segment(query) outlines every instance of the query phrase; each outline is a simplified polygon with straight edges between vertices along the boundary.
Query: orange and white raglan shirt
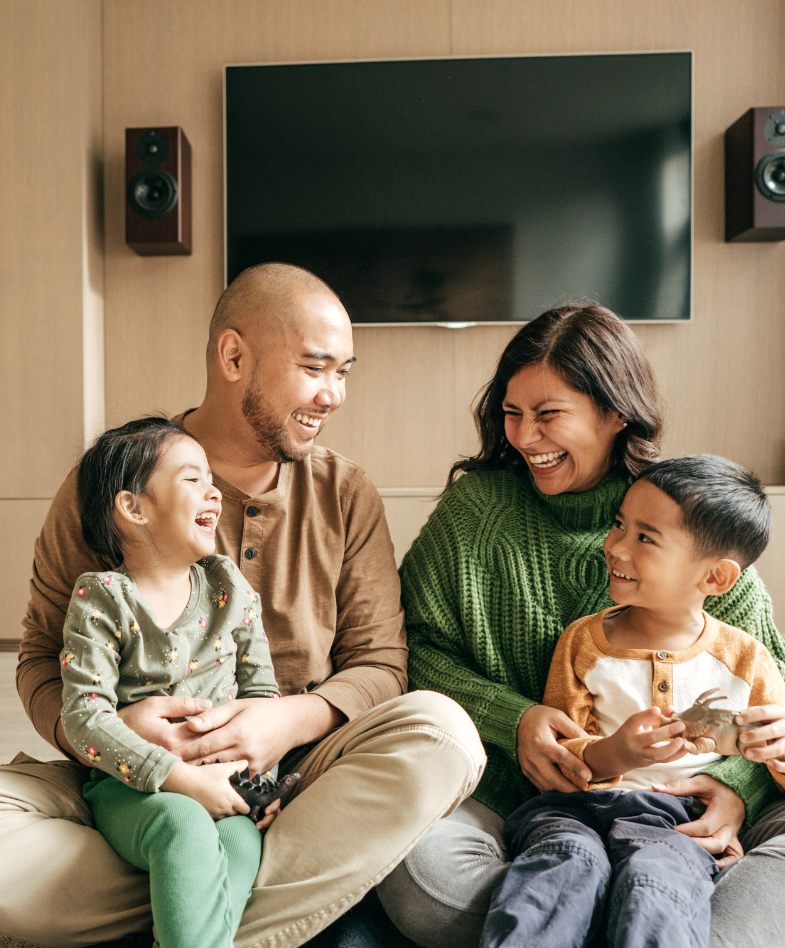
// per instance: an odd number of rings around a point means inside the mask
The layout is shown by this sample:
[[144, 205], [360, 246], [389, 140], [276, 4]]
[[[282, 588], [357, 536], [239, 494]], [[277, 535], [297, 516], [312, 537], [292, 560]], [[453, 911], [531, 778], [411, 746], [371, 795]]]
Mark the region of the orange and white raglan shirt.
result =
[[[726, 698], [719, 706], [739, 711], [748, 707], [769, 704], [785, 705], [785, 682], [767, 649], [745, 631], [723, 624], [704, 612], [704, 628], [699, 638], [688, 649], [677, 651], [614, 648], [606, 639], [603, 629], [603, 617], [621, 607], [617, 607], [574, 621], [559, 638], [551, 663], [543, 703], [566, 713], [571, 720], [585, 730], [590, 737], [560, 740], [561, 745], [583, 760], [586, 746], [591, 742], [611, 735], [633, 714], [654, 706], [662, 709], [672, 704], [678, 712], [688, 709], [703, 692], [717, 687]], [[686, 756], [670, 763], [656, 763], [599, 783], [587, 783], [564, 769], [563, 774], [582, 790], [607, 788], [650, 791], [652, 784], [688, 778], [722, 757], [717, 752]], [[780, 789], [785, 789], [785, 775], [771, 772]]]

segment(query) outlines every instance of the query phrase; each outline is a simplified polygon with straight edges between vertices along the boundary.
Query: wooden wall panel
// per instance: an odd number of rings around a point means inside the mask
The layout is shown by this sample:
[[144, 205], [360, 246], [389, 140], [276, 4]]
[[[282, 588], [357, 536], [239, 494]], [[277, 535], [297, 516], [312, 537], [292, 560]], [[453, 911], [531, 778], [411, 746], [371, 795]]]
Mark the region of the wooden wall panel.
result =
[[0, 500], [0, 538], [4, 539], [0, 544], [0, 574], [3, 578], [4, 606], [0, 628], [0, 640], [20, 639], [22, 632], [21, 622], [26, 612], [29, 595], [29, 585], [32, 572], [33, 546], [42, 526], [50, 504], [50, 500]]
[[[50, 497], [83, 443], [82, 369], [83, 110], [85, 91], [85, 9], [83, 3], [53, 3], [48, 0], [2, 0], [0, 7], [0, 141], [0, 196], [4, 225], [0, 230], [0, 436], [3, 448], [0, 466], [0, 497]], [[92, 13], [101, 11], [92, 3]]]
[[[695, 208], [694, 321], [690, 326], [642, 326], [638, 331], [658, 370], [671, 418], [667, 452], [716, 451], [754, 467], [769, 484], [785, 480], [785, 390], [781, 378], [785, 341], [785, 245], [724, 245], [722, 235], [722, 133], [749, 106], [785, 102], [785, 61], [781, 54], [785, 9], [780, 0], [651, 0], [644, 4], [620, 0], [360, 0], [254, 0], [126, 0], [105, 3], [105, 107], [107, 260], [107, 412], [113, 423], [156, 408], [174, 412], [200, 401], [204, 383], [203, 350], [210, 313], [222, 286], [221, 68], [224, 63], [350, 58], [681, 49], [695, 50]], [[474, 445], [468, 406], [514, 329], [481, 326], [468, 330], [367, 328], [356, 330], [357, 364], [353, 370], [347, 403], [331, 422], [322, 441], [362, 463], [379, 486], [441, 485], [454, 458]], [[139, 258], [123, 243], [122, 138], [126, 125], [182, 124], [194, 148], [194, 255], [190, 258]], [[139, 43], [155, 21], [157, 43]]]

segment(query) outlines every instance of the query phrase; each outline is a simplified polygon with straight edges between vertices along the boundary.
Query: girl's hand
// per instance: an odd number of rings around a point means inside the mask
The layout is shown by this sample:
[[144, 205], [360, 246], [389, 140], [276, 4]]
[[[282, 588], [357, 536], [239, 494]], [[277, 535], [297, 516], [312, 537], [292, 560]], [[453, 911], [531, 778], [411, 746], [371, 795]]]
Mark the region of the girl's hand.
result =
[[251, 809], [229, 783], [229, 777], [234, 773], [247, 769], [247, 760], [196, 767], [178, 761], [162, 785], [161, 790], [183, 794], [199, 802], [215, 820], [238, 814], [247, 814]]
[[[744, 725], [763, 720], [765, 725], [759, 728], [742, 732], [739, 737], [739, 746], [746, 758], [752, 761], [763, 762], [771, 769], [785, 774], [785, 707], [777, 704], [748, 708], [736, 715], [735, 722], [740, 725]], [[744, 748], [745, 743], [754, 743], [762, 741], [768, 742], [765, 746]]]
[[542, 705], [535, 705], [528, 709], [521, 718], [517, 732], [517, 755], [523, 774], [541, 791], [552, 789], [568, 792], [575, 792], [578, 788], [564, 776], [556, 765], [560, 765], [586, 781], [591, 781], [591, 773], [582, 760], [561, 746], [557, 741], [557, 737], [574, 738], [587, 736], [585, 732], [571, 721], [568, 716], [559, 710]]
[[680, 796], [692, 796], [707, 807], [700, 819], [674, 827], [676, 831], [691, 837], [705, 850], [715, 855], [724, 854], [717, 862], [718, 868], [724, 868], [737, 860], [743, 853], [737, 839], [737, 835], [744, 821], [746, 810], [744, 803], [733, 790], [708, 775], [701, 775], [660, 785], [651, 785], [654, 791]]
[[265, 809], [263, 818], [256, 823], [257, 828], [262, 832], [266, 831], [278, 815], [280, 811], [281, 803], [279, 798], [268, 805]]

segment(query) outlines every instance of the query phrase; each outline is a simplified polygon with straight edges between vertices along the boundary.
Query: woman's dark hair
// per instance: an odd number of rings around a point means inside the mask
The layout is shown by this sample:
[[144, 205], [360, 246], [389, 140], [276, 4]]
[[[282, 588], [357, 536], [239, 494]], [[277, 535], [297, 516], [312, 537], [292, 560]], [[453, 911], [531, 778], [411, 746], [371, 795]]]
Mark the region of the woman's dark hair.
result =
[[450, 472], [447, 487], [451, 486], [459, 474], [475, 470], [509, 469], [522, 474], [527, 465], [518, 451], [508, 443], [505, 433], [503, 404], [509, 382], [516, 373], [526, 366], [544, 364], [558, 373], [574, 390], [589, 397], [599, 411], [618, 413], [628, 424], [615, 438], [610, 465], [631, 476], [636, 476], [659, 457], [659, 445], [663, 424], [660, 401], [652, 367], [637, 337], [621, 318], [599, 304], [576, 305], [551, 309], [526, 325], [515, 335], [503, 352], [493, 378], [484, 389], [473, 412], [481, 444], [478, 454], [455, 463]]
[[113, 565], [122, 563], [121, 534], [115, 521], [114, 512], [115, 496], [126, 489], [138, 498], [142, 495], [169, 441], [175, 438], [192, 437], [187, 431], [165, 417], [145, 417], [107, 431], [86, 451], [80, 463], [77, 475], [77, 489], [82, 511], [81, 522], [84, 539], [90, 549], [109, 560]]

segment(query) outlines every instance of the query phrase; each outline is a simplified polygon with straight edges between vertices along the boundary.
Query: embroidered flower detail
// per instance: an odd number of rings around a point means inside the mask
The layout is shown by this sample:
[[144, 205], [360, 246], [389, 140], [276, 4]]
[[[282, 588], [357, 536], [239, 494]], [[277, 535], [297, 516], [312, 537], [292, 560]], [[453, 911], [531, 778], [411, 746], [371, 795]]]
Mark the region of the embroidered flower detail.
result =
[[138, 623], [135, 619], [130, 626], [130, 630], [132, 633], [136, 633], [140, 631], [140, 628]]
[[245, 617], [242, 621], [246, 626], [250, 626], [251, 624], [251, 619], [247, 617]]
[[216, 651], [221, 651], [223, 644], [220, 636], [214, 640], [213, 646]]
[[86, 592], [86, 588], [85, 586], [81, 586], [77, 591], [77, 595], [81, 598], [85, 597]]
[[70, 662], [75, 658], [75, 654], [73, 652], [69, 652], [61, 657], [61, 663], [65, 669], [70, 669]]
[[97, 700], [98, 695], [96, 694], [98, 693], [91, 693], [87, 696], [89, 700], [93, 701]]
[[199, 625], [204, 629], [207, 625], [207, 621], [202, 617], [200, 617], [198, 621], [199, 621]]
[[217, 604], [219, 609], [223, 609], [228, 602], [228, 593], [223, 590], [217, 595]]
[[86, 755], [88, 759], [92, 762], [96, 762], [101, 760], [101, 756], [99, 752], [95, 747], [91, 745], [86, 748]]
[[105, 585], [109, 585], [112, 581], [112, 577], [111, 576], [107, 576], [102, 579], [102, 583]]
[[249, 661], [249, 657], [247, 653], [242, 656], [241, 661], [243, 663], [248, 663]]
[[256, 602], [259, 598], [257, 593], [252, 590], [246, 590], [246, 595], [252, 602]]
[[191, 660], [188, 665], [187, 673], [189, 673], [197, 669], [199, 664], [197, 660]]
[[115, 769], [124, 775], [130, 774], [130, 766], [124, 763], [119, 763]]
[[176, 660], [178, 656], [178, 650], [177, 648], [173, 648], [169, 651], [168, 656], [168, 658], [172, 661]]
[[98, 684], [100, 683], [102, 679], [100, 674], [96, 673], [91, 676], [92, 683], [94, 684]]
[[98, 621], [102, 616], [102, 612], [96, 609], [92, 610], [89, 617], [91, 621]]
[[234, 699], [234, 694], [231, 692], [230, 691], [227, 695], [227, 701], [230, 701]]

